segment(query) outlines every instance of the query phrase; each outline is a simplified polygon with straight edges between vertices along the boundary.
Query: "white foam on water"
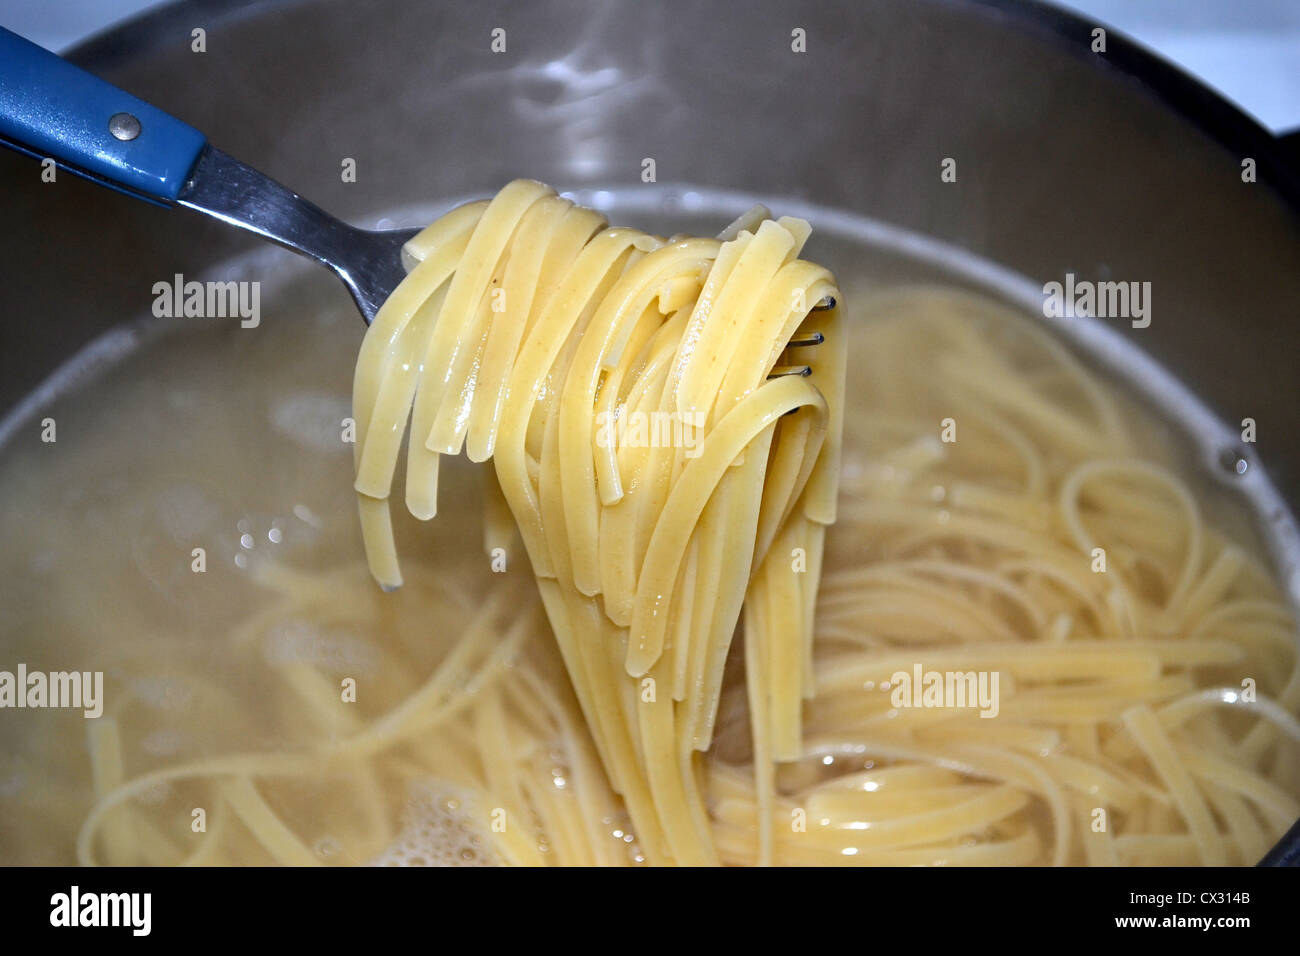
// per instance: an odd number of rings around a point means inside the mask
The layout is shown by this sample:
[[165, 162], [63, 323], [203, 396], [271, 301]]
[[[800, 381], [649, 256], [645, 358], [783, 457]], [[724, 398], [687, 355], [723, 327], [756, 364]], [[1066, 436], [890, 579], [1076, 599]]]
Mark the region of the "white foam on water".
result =
[[223, 510], [222, 504], [206, 489], [190, 481], [179, 481], [158, 491], [152, 502], [155, 515], [161, 526], [173, 542], [187, 543], [220, 520]]
[[290, 663], [305, 662], [334, 673], [371, 675], [377, 671], [380, 658], [379, 651], [370, 643], [350, 632], [324, 628], [305, 618], [294, 618], [275, 627], [267, 635], [262, 648], [264, 659], [270, 667], [281, 667]]
[[300, 391], [276, 400], [270, 410], [270, 419], [275, 428], [300, 446], [313, 451], [327, 452], [348, 450], [348, 445], [341, 440], [342, 421], [351, 414], [351, 397], [316, 391]]
[[375, 866], [495, 866], [503, 863], [492, 849], [484, 827], [488, 818], [484, 809], [477, 806], [472, 796], [459, 787], [441, 780], [429, 779], [412, 785], [407, 804], [401, 816], [401, 830], [391, 844], [370, 863]]

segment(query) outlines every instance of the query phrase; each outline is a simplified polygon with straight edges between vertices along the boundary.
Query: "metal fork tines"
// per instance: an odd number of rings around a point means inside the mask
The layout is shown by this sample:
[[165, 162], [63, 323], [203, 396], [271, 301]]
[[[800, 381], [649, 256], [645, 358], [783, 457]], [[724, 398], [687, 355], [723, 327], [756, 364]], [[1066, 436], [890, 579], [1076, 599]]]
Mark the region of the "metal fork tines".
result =
[[[818, 330], [809, 333], [797, 334], [787, 342], [786, 349], [813, 347], [823, 344], [825, 340], [824, 334]], [[811, 366], [787, 364], [774, 366], [768, 376], [769, 379], [786, 376], [795, 376], [806, 377], [812, 374]], [[831, 296], [826, 296], [813, 307], [812, 311], [824, 311], [836, 307], [836, 300]]]

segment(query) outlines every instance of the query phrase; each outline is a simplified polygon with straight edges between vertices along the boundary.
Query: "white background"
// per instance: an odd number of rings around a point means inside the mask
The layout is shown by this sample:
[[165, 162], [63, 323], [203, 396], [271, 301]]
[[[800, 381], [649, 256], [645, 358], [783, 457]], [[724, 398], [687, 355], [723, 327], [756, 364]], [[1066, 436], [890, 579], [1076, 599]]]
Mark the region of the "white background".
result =
[[[1057, 0], [1059, 4], [1120, 31], [1162, 54], [1222, 93], [1275, 132], [1300, 128], [1300, 0]], [[56, 52], [138, 12], [162, 5], [162, 0], [0, 0], [0, 24]], [[469, 2], [473, 0], [441, 0], [445, 2]]]

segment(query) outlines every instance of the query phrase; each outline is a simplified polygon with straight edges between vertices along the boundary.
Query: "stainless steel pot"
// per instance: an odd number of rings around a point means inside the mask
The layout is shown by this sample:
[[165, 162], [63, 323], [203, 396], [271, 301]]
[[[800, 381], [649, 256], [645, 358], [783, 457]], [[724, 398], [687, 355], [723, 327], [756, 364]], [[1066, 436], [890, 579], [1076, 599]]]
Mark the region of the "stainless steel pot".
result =
[[[1293, 503], [1300, 491], [1300, 434], [1295, 373], [1300, 337], [1300, 148], [1273, 137], [1216, 95], [1109, 31], [1106, 53], [1092, 52], [1092, 23], [1023, 0], [881, 0], [648, 3], [643, 0], [429, 3], [406, 0], [194, 1], [172, 5], [82, 45], [71, 59], [202, 129], [214, 144], [279, 178], [331, 211], [364, 225], [386, 210], [438, 198], [490, 193], [516, 175], [544, 179], [565, 188], [637, 186], [650, 157], [659, 183], [718, 188], [851, 210], [958, 245], [1040, 282], [1075, 276], [1151, 281], [1153, 322], [1132, 340], [1179, 376], [1227, 421], [1257, 420], [1261, 461]], [[252, 241], [187, 214], [139, 204], [67, 177], [45, 185], [32, 161], [0, 150], [0, 220], [6, 224], [0, 267], [0, 413], [11, 409], [62, 361], [124, 317], [146, 313], [157, 276], [201, 271], [249, 246]], [[357, 182], [342, 182], [343, 158], [356, 160]], [[206, 53], [191, 51], [192, 30], [206, 30]], [[492, 52], [492, 30], [505, 29], [506, 53]], [[1295, 831], [1272, 858], [1298, 854]], [[940, 178], [945, 158], [956, 159], [956, 183]], [[791, 50], [795, 29], [805, 30], [807, 53]], [[1255, 161], [1257, 182], [1242, 181], [1247, 159]]]

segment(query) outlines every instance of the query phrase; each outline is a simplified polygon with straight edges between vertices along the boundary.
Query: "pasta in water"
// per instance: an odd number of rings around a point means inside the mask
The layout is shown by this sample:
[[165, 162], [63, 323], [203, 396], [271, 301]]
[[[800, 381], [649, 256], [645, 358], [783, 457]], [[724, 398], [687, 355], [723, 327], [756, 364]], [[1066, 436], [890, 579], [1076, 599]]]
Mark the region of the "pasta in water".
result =
[[[134, 568], [86, 562], [72, 593], [139, 588], [140, 571], [213, 631], [182, 652], [147, 602], [122, 600], [120, 641], [105, 641], [99, 614], [64, 611], [64, 644], [98, 648], [108, 679], [104, 716], [95, 721], [45, 711], [43, 731], [12, 742], [0, 778], [0, 835], [20, 860], [72, 831], [83, 864], [1030, 865], [1249, 864], [1257, 861], [1300, 814], [1300, 670], [1294, 617], [1254, 543], [1129, 398], [1011, 307], [947, 287], [841, 288], [827, 269], [799, 258], [811, 230], [759, 207], [715, 238], [665, 237], [609, 225], [536, 182], [512, 182], [490, 201], [461, 205], [406, 245], [407, 276], [366, 333], [354, 368], [352, 491], [360, 509], [360, 541], [331, 489], [347, 490], [325, 442], [288, 451], [296, 523], [272, 558], [240, 544], [249, 562], [165, 579], [135, 524], [177, 494], [146, 456], [135, 493], [150, 505], [96, 514], [106, 539], [135, 540]], [[85, 519], [3, 516], [6, 541], [81, 541]], [[111, 427], [85, 429], [84, 462], [127, 455]], [[5, 496], [67, 481], [13, 468], [0, 475]], [[42, 741], [85, 738], [88, 757], [37, 753]], [[220, 435], [193, 449], [193, 472], [219, 467]], [[13, 633], [35, 632], [37, 619], [11, 611]]]

